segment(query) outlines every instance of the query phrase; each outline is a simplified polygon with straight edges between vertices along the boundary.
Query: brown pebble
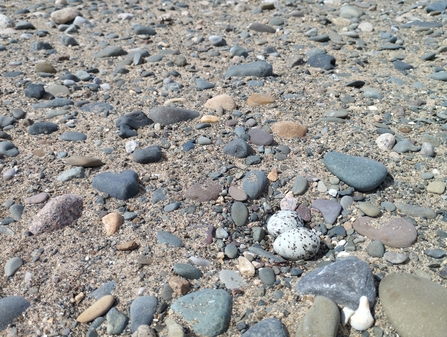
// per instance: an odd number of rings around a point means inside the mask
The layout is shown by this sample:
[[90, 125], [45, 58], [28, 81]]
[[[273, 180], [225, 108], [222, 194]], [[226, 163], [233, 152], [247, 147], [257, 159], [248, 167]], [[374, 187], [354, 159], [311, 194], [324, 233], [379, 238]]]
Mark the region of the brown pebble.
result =
[[257, 93], [253, 94], [247, 99], [247, 104], [251, 106], [256, 106], [268, 104], [276, 102], [275, 101], [275, 100], [271, 95], [255, 94]]
[[210, 115], [206, 115], [202, 117], [201, 120], [202, 123], [216, 123], [220, 121], [220, 118], [216, 116]]
[[77, 321], [81, 323], [86, 323], [91, 321], [107, 312], [112, 306], [113, 305], [115, 300], [113, 296], [111, 295], [105, 295], [98, 300], [94, 303], [80, 315], [78, 316]]
[[296, 212], [300, 215], [303, 220], [303, 221], [308, 222], [311, 220], [311, 210], [306, 206], [302, 204], [300, 204], [296, 210]]
[[104, 164], [100, 159], [92, 157], [86, 156], [72, 156], [66, 159], [67, 164], [74, 166], [91, 167], [95, 167], [100, 166]]
[[37, 62], [35, 66], [35, 70], [38, 74], [40, 72], [47, 73], [53, 73], [53, 74], [57, 72], [55, 68], [48, 62]]
[[401, 127], [400, 126], [399, 131], [403, 133], [408, 133], [412, 131], [412, 128], [407, 126], [403, 126], [405, 127]]
[[118, 250], [123, 251], [131, 251], [136, 249], [140, 246], [134, 241], [129, 241], [127, 242], [121, 243], [117, 246]]
[[33, 151], [33, 155], [37, 156], [38, 157], [44, 157], [45, 153], [44, 154], [44, 150], [40, 149], [37, 149]]
[[224, 94], [213, 97], [206, 102], [204, 106], [208, 109], [215, 110], [219, 106], [221, 106], [224, 110], [229, 111], [236, 109], [237, 106], [234, 100], [231, 96]]
[[277, 181], [278, 177], [278, 172], [277, 168], [275, 168], [271, 170], [267, 176], [268, 180], [272, 182], [273, 182]]
[[102, 221], [104, 225], [104, 227], [106, 231], [106, 235], [108, 236], [112, 235], [117, 232], [120, 227], [124, 222], [124, 218], [121, 214], [117, 212], [113, 212], [113, 213], [108, 214], [102, 218]]
[[285, 139], [300, 138], [305, 136], [307, 132], [307, 127], [295, 122], [287, 121], [283, 121], [281, 122], [277, 122], [273, 124], [271, 128], [273, 132], [279, 136], [280, 137]]
[[169, 285], [173, 290], [176, 294], [180, 294], [182, 295], [186, 294], [189, 290], [190, 289], [190, 285], [188, 281], [185, 279], [181, 277], [177, 276], [172, 276], [174, 277], [171, 277], [168, 283], [169, 283]]
[[149, 257], [144, 255], [139, 255], [139, 257], [137, 259], [137, 263], [140, 265], [151, 265], [152, 263], [152, 258]]
[[229, 193], [231, 197], [237, 201], [243, 201], [247, 200], [247, 195], [245, 191], [235, 186], [231, 186], [229, 189]]
[[210, 180], [208, 180], [201, 184], [197, 183], [194, 184], [185, 191], [185, 198], [188, 199], [203, 202], [217, 199], [222, 190], [222, 186], [221, 185]]
[[24, 201], [25, 204], [37, 204], [45, 202], [49, 197], [48, 193], [42, 192], [41, 193], [25, 198]]

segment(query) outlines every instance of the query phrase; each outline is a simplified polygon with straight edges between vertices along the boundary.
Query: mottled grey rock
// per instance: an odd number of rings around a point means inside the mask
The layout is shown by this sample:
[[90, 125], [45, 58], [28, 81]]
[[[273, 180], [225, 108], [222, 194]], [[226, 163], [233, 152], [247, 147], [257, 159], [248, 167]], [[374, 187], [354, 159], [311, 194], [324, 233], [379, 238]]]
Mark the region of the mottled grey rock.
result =
[[163, 231], [159, 230], [161, 231], [157, 231], [157, 243], [162, 244], [162, 243], [166, 243], [171, 246], [177, 247], [181, 247], [183, 244], [180, 238], [170, 233]]
[[423, 217], [428, 219], [432, 219], [436, 218], [436, 212], [432, 209], [424, 207], [408, 204], [398, 203], [397, 207], [402, 213], [411, 217]]
[[336, 60], [332, 55], [326, 54], [318, 54], [310, 57], [307, 61], [307, 62], [311, 67], [320, 68], [326, 70], [330, 70], [336, 67]]
[[143, 296], [135, 299], [132, 303], [130, 307], [131, 330], [134, 332], [137, 330], [140, 325], [150, 325], [152, 322], [154, 313], [156, 312], [157, 303], [158, 303], [156, 296]]
[[11, 142], [0, 142], [0, 154], [9, 157], [14, 157], [18, 155], [19, 153], [19, 152], [16, 146]]
[[271, 64], [261, 61], [256, 62], [237, 65], [231, 67], [226, 71], [225, 76], [226, 78], [231, 77], [244, 77], [248, 76], [259, 77], [265, 77], [273, 75], [273, 69]]
[[162, 152], [160, 147], [158, 146], [149, 146], [149, 147], [142, 149], [138, 149], [133, 152], [132, 157], [133, 161], [143, 164], [152, 163], [160, 161], [162, 157]]
[[307, 191], [308, 187], [308, 182], [306, 178], [302, 176], [297, 176], [294, 182], [292, 189], [293, 194], [296, 195], [302, 195]]
[[64, 98], [56, 98], [54, 99], [33, 104], [32, 106], [35, 110], [36, 109], [53, 108], [67, 106], [75, 104], [72, 100]]
[[367, 252], [370, 256], [375, 257], [383, 257], [383, 256], [385, 252], [385, 248], [383, 244], [380, 240], [374, 240], [370, 242], [367, 247]]
[[219, 278], [221, 283], [225, 284], [225, 287], [230, 290], [239, 288], [243, 288], [246, 284], [246, 283], [240, 275], [234, 271], [230, 270], [221, 270], [219, 274]]
[[11, 296], [5, 297], [0, 299], [0, 331], [5, 330], [9, 324], [12, 324], [14, 319], [20, 316], [30, 305], [28, 301], [21, 296]]
[[127, 325], [129, 318], [124, 314], [114, 307], [108, 311], [106, 316], [107, 322], [107, 333], [110, 335], [115, 335], [120, 334], [123, 332]]
[[103, 297], [107, 295], [111, 295], [112, 291], [114, 290], [116, 286], [116, 282], [114, 281], [110, 281], [106, 283], [105, 283], [88, 295], [88, 297], [92, 297], [98, 300]]
[[200, 115], [199, 112], [193, 110], [189, 110], [181, 108], [177, 108], [166, 106], [157, 106], [159, 107], [152, 108], [149, 113], [149, 118], [155, 122], [153, 123], [158, 123], [161, 125], [169, 125], [189, 120], [196, 118]]
[[337, 152], [329, 152], [324, 157], [324, 163], [327, 169], [335, 175], [342, 181], [360, 191], [369, 191], [374, 189], [380, 185], [387, 176], [387, 170], [384, 165], [374, 160], [368, 158], [353, 156]]
[[341, 207], [340, 203], [337, 202], [332, 200], [321, 199], [317, 199], [312, 202], [312, 207], [320, 211], [323, 216], [325, 221], [327, 224], [331, 224], [335, 223], [336, 220], [341, 211], [342, 207]]
[[316, 296], [312, 306], [300, 324], [294, 337], [312, 337], [317, 336], [332, 337], [336, 337], [340, 320], [340, 313], [336, 304], [330, 299], [323, 296]]
[[379, 295], [382, 307], [390, 323], [400, 336], [405, 337], [421, 337], [419, 336], [441, 337], [445, 336], [447, 329], [447, 290], [442, 286], [428, 279], [420, 277], [415, 275], [403, 273], [393, 273], [388, 275], [380, 282], [379, 291]]
[[176, 263], [173, 267], [174, 273], [187, 279], [188, 279], [192, 280], [201, 278], [203, 274], [202, 273], [198, 268], [189, 264], [180, 263]]
[[371, 308], [374, 304], [376, 299], [376, 293], [373, 274], [367, 263], [364, 262], [355, 257], [348, 257], [312, 271], [300, 279], [296, 286], [296, 291], [302, 295], [308, 294], [325, 296], [340, 305], [347, 306], [356, 311], [361, 296], [365, 296], [368, 298]]
[[264, 337], [268, 336], [275, 337], [287, 337], [289, 336], [286, 329], [279, 319], [275, 318], [269, 318], [261, 321], [252, 326], [249, 330], [242, 334], [242, 337]]
[[74, 37], [67, 35], [65, 35], [65, 34], [61, 36], [60, 40], [63, 45], [68, 46], [74, 46], [78, 45], [78, 43]]
[[45, 134], [50, 134], [54, 132], [58, 131], [59, 128], [58, 128], [57, 124], [50, 122], [37, 122], [33, 124], [28, 128], [28, 133], [32, 135]]
[[102, 50], [96, 53], [95, 56], [96, 58], [113, 57], [125, 55], [127, 55], [127, 51], [125, 51], [122, 47], [118, 46], [107, 46]]
[[145, 113], [139, 110], [124, 115], [117, 119], [115, 124], [119, 129], [119, 136], [122, 138], [127, 138], [137, 136], [136, 130], [152, 123]]
[[203, 289], [181, 297], [174, 302], [171, 306], [171, 309], [182, 316], [186, 321], [190, 322], [195, 333], [209, 337], [217, 336], [223, 333], [228, 329], [231, 317], [232, 299], [229, 293], [221, 289]]
[[68, 181], [77, 178], [84, 178], [85, 176], [85, 168], [83, 167], [74, 167], [63, 172], [59, 175], [57, 177], [57, 181]]
[[262, 283], [268, 285], [272, 285], [276, 281], [276, 277], [272, 268], [266, 267], [262, 268], [260, 268], [258, 272], [258, 275]]
[[137, 173], [131, 170], [126, 170], [120, 173], [106, 172], [99, 173], [95, 176], [92, 181], [92, 187], [101, 192], [107, 193], [112, 197], [122, 200], [126, 200], [135, 196], [138, 194], [139, 190], [138, 176]]
[[260, 197], [268, 182], [264, 172], [255, 170], [247, 172], [244, 176], [243, 183], [243, 189], [246, 193], [251, 199], [256, 199]]
[[84, 133], [80, 132], [64, 132], [60, 137], [61, 140], [68, 141], [83, 141], [87, 139], [87, 137]]

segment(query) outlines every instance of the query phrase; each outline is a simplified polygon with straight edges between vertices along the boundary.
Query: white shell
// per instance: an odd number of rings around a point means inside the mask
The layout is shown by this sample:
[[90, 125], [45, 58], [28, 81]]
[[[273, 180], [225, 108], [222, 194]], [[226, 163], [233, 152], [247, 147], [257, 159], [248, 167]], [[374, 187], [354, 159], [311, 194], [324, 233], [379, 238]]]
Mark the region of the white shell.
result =
[[285, 232], [279, 235], [274, 242], [273, 248], [276, 253], [283, 257], [291, 260], [306, 259], [312, 258], [319, 250], [320, 242], [318, 235], [311, 230], [303, 227], [299, 227]]
[[354, 310], [348, 307], [344, 307], [341, 312], [341, 322], [342, 326], [345, 326], [349, 321], [351, 317], [355, 312]]
[[267, 223], [267, 230], [269, 234], [275, 237], [286, 231], [299, 227], [303, 227], [303, 223], [301, 217], [297, 212], [289, 210], [281, 210], [272, 215], [269, 219]]
[[351, 315], [350, 321], [350, 325], [355, 329], [359, 331], [362, 331], [367, 329], [371, 327], [374, 323], [374, 319], [371, 314], [369, 304], [369, 302], [366, 296], [362, 296], [360, 299], [360, 303], [358, 308], [352, 316]]

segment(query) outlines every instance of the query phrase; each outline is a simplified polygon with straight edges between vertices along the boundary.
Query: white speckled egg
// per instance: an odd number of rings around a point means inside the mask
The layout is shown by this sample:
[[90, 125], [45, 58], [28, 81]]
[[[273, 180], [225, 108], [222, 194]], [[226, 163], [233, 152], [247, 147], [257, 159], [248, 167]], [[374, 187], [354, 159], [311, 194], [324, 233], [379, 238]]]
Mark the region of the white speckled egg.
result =
[[310, 259], [318, 252], [320, 244], [320, 240], [317, 234], [311, 230], [304, 227], [299, 227], [282, 233], [275, 239], [273, 247], [275, 252], [284, 258], [292, 260], [305, 259]]
[[286, 231], [299, 227], [303, 227], [303, 222], [300, 215], [297, 212], [289, 210], [280, 210], [270, 217], [267, 223], [267, 229], [268, 233], [275, 237]]

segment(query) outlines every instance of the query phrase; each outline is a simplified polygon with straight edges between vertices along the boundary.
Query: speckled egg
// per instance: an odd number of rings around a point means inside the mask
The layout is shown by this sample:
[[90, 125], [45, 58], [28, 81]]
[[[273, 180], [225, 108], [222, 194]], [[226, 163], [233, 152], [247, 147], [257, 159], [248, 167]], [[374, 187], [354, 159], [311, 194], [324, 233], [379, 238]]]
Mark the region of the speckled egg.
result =
[[267, 223], [267, 229], [268, 233], [275, 237], [286, 231], [299, 227], [303, 227], [303, 222], [300, 215], [297, 212], [289, 210], [280, 210], [270, 217]]
[[294, 260], [305, 259], [310, 259], [318, 252], [320, 244], [320, 240], [317, 234], [310, 230], [304, 227], [297, 227], [299, 228], [292, 229], [281, 234], [275, 239], [273, 247], [275, 252], [286, 259]]

